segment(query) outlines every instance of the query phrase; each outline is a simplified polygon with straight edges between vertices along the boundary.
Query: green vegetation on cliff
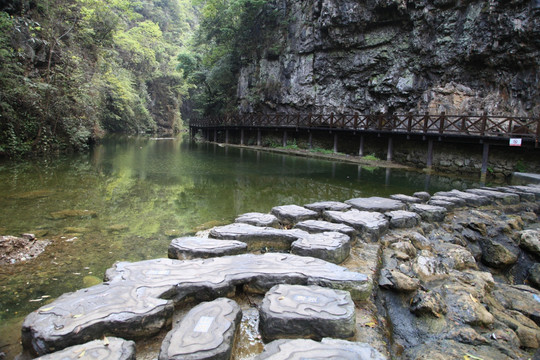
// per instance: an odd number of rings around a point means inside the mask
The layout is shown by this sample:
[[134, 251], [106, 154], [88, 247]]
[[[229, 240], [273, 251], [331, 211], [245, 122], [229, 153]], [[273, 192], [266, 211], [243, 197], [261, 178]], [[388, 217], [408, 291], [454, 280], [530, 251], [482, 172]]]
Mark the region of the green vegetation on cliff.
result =
[[19, 0], [0, 4], [0, 154], [12, 155], [82, 149], [105, 132], [122, 132], [139, 133], [159, 130], [174, 131], [181, 127], [180, 110], [182, 95], [187, 93], [188, 85], [176, 68], [178, 52], [192, 33], [195, 25], [192, 5], [188, 0], [40, 0], [32, 1]]

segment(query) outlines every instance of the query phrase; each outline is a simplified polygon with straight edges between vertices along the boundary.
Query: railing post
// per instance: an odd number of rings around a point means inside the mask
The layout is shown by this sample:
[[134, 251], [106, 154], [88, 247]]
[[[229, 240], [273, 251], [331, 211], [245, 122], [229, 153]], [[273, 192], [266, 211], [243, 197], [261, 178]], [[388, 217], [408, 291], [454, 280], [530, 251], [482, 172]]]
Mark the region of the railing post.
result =
[[308, 118], [308, 127], [311, 128], [312, 124], [312, 115], [313, 114], [309, 113]]
[[484, 112], [481, 118], [482, 120], [481, 131], [481, 135], [484, 136], [486, 128], [487, 120], [487, 112]]
[[334, 120], [334, 113], [331, 113], [330, 118], [330, 128], [334, 127], [333, 126]]
[[412, 130], [412, 125], [413, 117], [411, 112], [409, 112], [408, 115], [407, 127], [407, 131], [409, 134]]
[[354, 118], [354, 129], [357, 130], [358, 124], [358, 113], [355, 113]]
[[439, 124], [439, 134], [443, 134], [444, 130], [445, 119], [446, 115], [445, 112], [441, 112], [441, 114]]
[[426, 112], [424, 118], [423, 132], [426, 133], [428, 129], [429, 121], [429, 114], [430, 113]]

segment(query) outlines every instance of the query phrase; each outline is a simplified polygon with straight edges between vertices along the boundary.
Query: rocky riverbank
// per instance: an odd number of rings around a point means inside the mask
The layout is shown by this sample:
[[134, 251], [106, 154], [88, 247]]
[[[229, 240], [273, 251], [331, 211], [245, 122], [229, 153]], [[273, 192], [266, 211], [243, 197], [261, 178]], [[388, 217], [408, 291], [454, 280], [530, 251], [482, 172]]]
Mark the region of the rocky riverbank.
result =
[[314, 351], [341, 358], [380, 359], [525, 359], [534, 358], [540, 345], [540, 221], [540, 187], [531, 185], [444, 192], [432, 194], [421, 192], [410, 195], [397, 194], [387, 198], [355, 198], [344, 202], [328, 201], [301, 206], [289, 205], [274, 207], [269, 214], [250, 213], [240, 216], [235, 223], [214, 228], [200, 238], [176, 238], [169, 247], [169, 258], [130, 263], [118, 263], [106, 272], [105, 283], [64, 295], [29, 315], [23, 323], [23, 346], [27, 352], [40, 355], [51, 353], [48, 358], [79, 358], [86, 352], [105, 353], [116, 358], [135, 358], [135, 346], [114, 337], [146, 342], [154, 336], [156, 346], [138, 347], [138, 358], [170, 359], [193, 358], [278, 359], [293, 356], [313, 357]]

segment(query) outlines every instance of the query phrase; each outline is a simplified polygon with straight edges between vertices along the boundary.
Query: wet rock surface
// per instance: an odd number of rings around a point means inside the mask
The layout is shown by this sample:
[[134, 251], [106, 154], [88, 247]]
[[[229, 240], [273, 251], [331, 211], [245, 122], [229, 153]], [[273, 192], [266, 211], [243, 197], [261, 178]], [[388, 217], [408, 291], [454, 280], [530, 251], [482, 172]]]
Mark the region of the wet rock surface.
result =
[[279, 227], [279, 222], [278, 218], [271, 214], [268, 214], [253, 212], [250, 213], [246, 213], [241, 215], [236, 218], [235, 222], [248, 224], [256, 226], [265, 227]]
[[356, 230], [352, 227], [344, 224], [338, 223], [333, 223], [325, 221], [319, 220], [307, 220], [299, 223], [295, 225], [295, 229], [296, 228], [303, 230], [310, 233], [333, 232], [339, 232], [347, 235], [353, 238], [356, 234]]
[[318, 213], [312, 210], [296, 205], [285, 205], [283, 206], [279, 206], [272, 208], [271, 213], [277, 217], [283, 224], [288, 225], [293, 225], [301, 221], [312, 219], [316, 219], [318, 217]]
[[225, 360], [230, 358], [235, 334], [240, 324], [242, 316], [242, 312], [238, 304], [230, 299], [224, 298], [220, 298], [213, 301], [202, 303], [193, 308], [189, 312], [167, 335], [163, 341], [158, 360], [192, 359], [221, 359]]
[[335, 211], [346, 211], [350, 209], [351, 207], [352, 206], [341, 202], [331, 201], [326, 201], [324, 202], [318, 202], [304, 205], [304, 207], [310, 210], [315, 211], [321, 216], [322, 215], [324, 211], [328, 210]]
[[315, 257], [336, 264], [341, 264], [349, 255], [351, 248], [351, 240], [349, 236], [341, 233], [333, 232], [326, 232], [318, 234], [312, 234], [300, 238], [294, 242], [291, 247], [291, 253], [298, 255]]
[[229, 240], [218, 240], [206, 238], [192, 237], [181, 238], [173, 239], [168, 249], [168, 257], [172, 259], [178, 259], [183, 260], [199, 258], [205, 258], [230, 255], [235, 255], [247, 252], [247, 244], [239, 241]]
[[136, 360], [136, 350], [134, 342], [114, 337], [106, 337], [102, 340], [96, 340], [80, 345], [73, 346], [57, 352], [40, 357], [41, 360], [77, 360], [82, 359], [109, 360]]
[[346, 212], [332, 211], [324, 211], [324, 218], [328, 221], [338, 223], [342, 223], [352, 227], [358, 232], [358, 236], [368, 241], [375, 241], [389, 228], [389, 223], [383, 214], [376, 212], [361, 211], [354, 209]]
[[346, 203], [350, 205], [354, 208], [358, 210], [364, 211], [368, 211], [385, 212], [399, 210], [406, 210], [406, 204], [400, 201], [386, 198], [378, 197], [371, 197], [367, 198], [358, 198], [347, 200]]
[[413, 212], [400, 210], [391, 211], [384, 214], [389, 220], [390, 228], [411, 228], [419, 225], [420, 217], [417, 213]]

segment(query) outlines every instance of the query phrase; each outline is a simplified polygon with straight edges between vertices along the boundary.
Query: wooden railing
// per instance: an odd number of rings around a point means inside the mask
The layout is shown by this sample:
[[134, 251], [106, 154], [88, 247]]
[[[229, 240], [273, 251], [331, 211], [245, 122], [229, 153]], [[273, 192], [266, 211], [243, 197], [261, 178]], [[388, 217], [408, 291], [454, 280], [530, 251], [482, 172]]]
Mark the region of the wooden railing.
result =
[[259, 114], [250, 113], [217, 118], [191, 119], [190, 127], [198, 128], [219, 127], [254, 127], [261, 128], [268, 127], [322, 129], [337, 129], [359, 131], [367, 131], [390, 132], [412, 134], [432, 134], [464, 136], [509, 138], [516, 137], [538, 141], [540, 137], [540, 118], [499, 116], [477, 115], [447, 115], [443, 113], [438, 115], [426, 114], [422, 115], [412, 114], [378, 114], [372, 115], [350, 114]]

